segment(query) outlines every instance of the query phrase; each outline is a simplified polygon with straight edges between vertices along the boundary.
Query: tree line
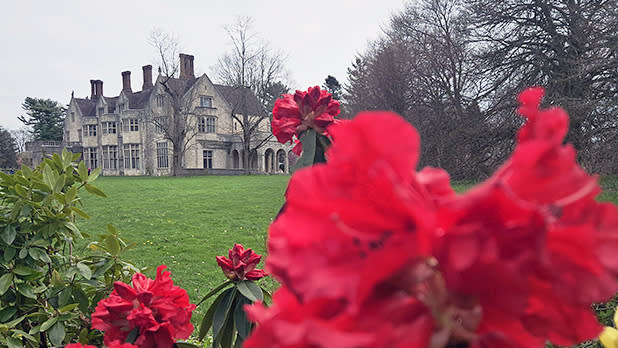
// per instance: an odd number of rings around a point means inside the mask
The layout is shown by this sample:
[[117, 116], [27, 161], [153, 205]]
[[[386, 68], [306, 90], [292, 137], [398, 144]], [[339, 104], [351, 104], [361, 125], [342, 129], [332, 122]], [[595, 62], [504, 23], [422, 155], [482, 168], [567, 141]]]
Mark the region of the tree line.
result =
[[577, 149], [579, 162], [590, 172], [618, 173], [618, 32], [618, 3], [614, 0], [467, 0], [422, 0], [408, 3], [404, 10], [392, 16], [381, 38], [370, 43], [348, 69], [348, 83], [344, 87], [345, 114], [350, 117], [360, 110], [373, 109], [387, 109], [401, 114], [420, 131], [423, 146], [420, 166], [430, 165], [445, 168], [455, 179], [478, 179], [488, 176], [512, 150], [514, 134], [522, 121], [515, 113], [517, 93], [527, 86], [542, 85], [547, 88], [546, 105], [561, 105], [569, 112], [571, 120], [567, 141]]

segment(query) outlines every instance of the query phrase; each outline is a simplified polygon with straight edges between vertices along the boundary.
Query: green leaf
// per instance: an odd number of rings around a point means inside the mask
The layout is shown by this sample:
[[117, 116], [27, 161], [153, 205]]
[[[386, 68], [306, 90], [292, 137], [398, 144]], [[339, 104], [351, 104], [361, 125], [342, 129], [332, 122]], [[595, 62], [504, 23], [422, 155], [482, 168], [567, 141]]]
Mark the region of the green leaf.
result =
[[95, 186], [90, 184], [85, 184], [85, 188], [88, 192], [101, 197], [105, 198], [107, 197], [105, 193]]
[[89, 341], [88, 336], [89, 331], [88, 328], [83, 328], [80, 332], [78, 337], [78, 342], [82, 344], [82, 345], [86, 345]]
[[6, 342], [8, 346], [8, 348], [23, 348], [23, 346], [20, 340], [16, 338], [12, 337], [8, 337]]
[[7, 273], [0, 277], [0, 295], [3, 295], [7, 291], [11, 284], [13, 280], [13, 274], [9, 273]]
[[196, 307], [198, 306], [206, 300], [214, 295], [224, 288], [234, 282], [230, 280], [227, 281], [221, 284], [209, 292], [197, 303]]
[[120, 249], [120, 246], [118, 240], [112, 235], [110, 235], [105, 238], [105, 245], [110, 254], [114, 256], [118, 256], [118, 253]]
[[225, 290], [223, 297], [217, 306], [213, 318], [213, 334], [215, 341], [219, 340], [220, 342], [223, 326], [227, 321], [230, 314], [232, 310], [232, 306], [237, 292], [236, 287], [232, 287], [232, 288]]
[[58, 309], [58, 311], [62, 313], [69, 312], [78, 307], [80, 305], [77, 303], [71, 303], [73, 304], [69, 304], [63, 307]]
[[36, 295], [34, 293], [33, 289], [28, 284], [24, 283], [19, 283], [18, 285], [17, 283], [17, 288], [18, 292], [24, 296], [29, 298], [36, 299]]
[[139, 333], [139, 328], [136, 327], [129, 333], [125, 341], [125, 342], [133, 344], [138, 337]]
[[17, 312], [17, 308], [15, 307], [6, 307], [0, 311], [0, 322], [4, 323], [5, 322], [12, 318], [13, 315]]
[[88, 177], [88, 171], [83, 160], [78, 165], [78, 174], [80, 178], [80, 180], [84, 182], [87, 181]]
[[62, 192], [62, 190], [64, 187], [65, 182], [65, 178], [64, 175], [60, 175], [55, 181], [54, 186], [54, 191], [57, 192]]
[[265, 300], [263, 301], [266, 302], [266, 300], [272, 301], [272, 297], [271, 293], [262, 287], [260, 287], [264, 295]]
[[263, 294], [261, 288], [256, 284], [253, 281], [247, 280], [235, 284], [240, 293], [246, 298], [253, 302], [259, 301], [263, 301]]
[[175, 342], [175, 346], [178, 348], [200, 348], [200, 347], [191, 343], [187, 342]]
[[51, 318], [50, 318], [44, 322], [43, 323], [40, 328], [40, 331], [43, 332], [47, 331], [49, 329], [58, 321], [58, 317], [53, 317]]
[[21, 185], [20, 184], [16, 184], [14, 187], [15, 190], [18, 195], [22, 197], [27, 197], [27, 192], [25, 188]]
[[301, 156], [297, 161], [292, 170], [293, 172], [301, 168], [306, 167], [312, 166], [314, 162], [316, 147], [316, 132], [312, 129], [308, 129], [302, 133], [299, 140], [301, 141], [302, 145], [302, 152]]
[[101, 168], [99, 167], [98, 167], [93, 170], [92, 170], [90, 175], [88, 177], [88, 182], [91, 182], [97, 179], [101, 172]]
[[67, 287], [58, 293], [58, 308], [64, 306], [68, 304], [71, 298], [72, 292], [70, 287]]
[[65, 335], [65, 328], [62, 322], [58, 322], [52, 326], [49, 330], [48, 332], [48, 336], [53, 345], [57, 346], [61, 345], [64, 339]]
[[82, 289], [77, 287], [73, 287], [72, 291], [73, 299], [79, 303], [79, 308], [81, 312], [86, 313], [88, 312], [89, 305], [89, 301], [87, 296]]
[[78, 262], [76, 265], [77, 268], [79, 272], [85, 279], [90, 280], [92, 276], [92, 272], [90, 268], [85, 264], [82, 262]]
[[13, 272], [18, 275], [23, 276], [27, 276], [37, 272], [31, 268], [23, 265], [19, 265], [14, 268]]
[[[215, 311], [218, 305], [226, 293], [227, 292], [221, 292], [215, 299], [212, 304], [208, 309], [201, 322], [198, 335], [198, 339], [201, 341], [205, 338], [212, 324]], [[231, 288], [225, 291], [233, 290]]]
[[17, 233], [15, 227], [11, 225], [7, 225], [2, 233], [0, 233], [0, 237], [7, 245], [11, 245], [15, 239]]
[[234, 322], [239, 335], [243, 340], [247, 338], [251, 331], [251, 324], [248, 320], [245, 312], [243, 306], [252, 302], [246, 297], [239, 297], [235, 306], [233, 314]]
[[16, 252], [17, 252], [15, 248], [7, 247], [4, 250], [4, 252], [3, 257], [6, 262], [11, 261], [15, 256]]
[[107, 224], [107, 226], [106, 226], [109, 233], [116, 236], [117, 235], [117, 231], [115, 227], [111, 224]]
[[81, 209], [74, 206], [70, 208], [77, 214], [86, 219], [90, 219], [90, 217], [86, 212]]
[[26, 318], [26, 316], [25, 315], [6, 323], [5, 325], [10, 328], [13, 327], [14, 327]]
[[242, 348], [242, 344], [244, 341], [244, 339], [237, 334], [236, 339], [234, 344], [234, 348]]
[[234, 324], [232, 318], [228, 318], [221, 332], [220, 338], [219, 342], [222, 348], [232, 348], [232, 342], [234, 335]]

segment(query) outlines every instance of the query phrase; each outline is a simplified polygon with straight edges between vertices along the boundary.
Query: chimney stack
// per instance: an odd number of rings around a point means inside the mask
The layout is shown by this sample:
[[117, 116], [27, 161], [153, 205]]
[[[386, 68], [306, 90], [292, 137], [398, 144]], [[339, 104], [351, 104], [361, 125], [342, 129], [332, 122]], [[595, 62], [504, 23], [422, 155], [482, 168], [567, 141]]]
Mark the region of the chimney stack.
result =
[[95, 99], [96, 93], [96, 80], [90, 80], [91, 86], [91, 94], [90, 98], [91, 100]]
[[125, 71], [121, 73], [122, 75], [122, 82], [123, 86], [122, 90], [126, 92], [132, 93], [131, 84], [131, 77], [130, 79], [131, 72], [129, 71]]
[[152, 65], [146, 65], [142, 67], [143, 73], [143, 83], [142, 90], [145, 90], [153, 87], [152, 78]]
[[101, 80], [96, 80], [94, 81], [95, 85], [95, 98], [101, 96], [103, 96], [103, 81]]
[[180, 78], [190, 79], [191, 78], [195, 78], [194, 73], [194, 66], [193, 64], [194, 56], [181, 53], [179, 56], [180, 58]]

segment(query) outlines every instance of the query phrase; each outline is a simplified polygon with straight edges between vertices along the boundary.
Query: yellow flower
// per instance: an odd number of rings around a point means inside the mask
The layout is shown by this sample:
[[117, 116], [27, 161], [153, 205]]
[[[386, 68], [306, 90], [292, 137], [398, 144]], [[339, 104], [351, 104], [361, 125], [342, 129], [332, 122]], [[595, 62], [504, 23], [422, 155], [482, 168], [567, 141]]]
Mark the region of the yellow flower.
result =
[[[599, 337], [601, 344], [606, 348], [618, 348], [618, 329], [610, 327], [605, 327], [603, 331]], [[618, 307], [617, 310], [614, 314], [614, 326], [618, 327]]]

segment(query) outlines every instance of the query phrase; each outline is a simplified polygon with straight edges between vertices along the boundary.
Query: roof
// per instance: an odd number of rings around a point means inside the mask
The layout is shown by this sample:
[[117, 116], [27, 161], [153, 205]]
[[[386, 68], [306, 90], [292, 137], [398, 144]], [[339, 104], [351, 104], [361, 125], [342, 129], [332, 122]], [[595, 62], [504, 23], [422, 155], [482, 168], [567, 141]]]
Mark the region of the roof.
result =
[[236, 87], [214, 84], [215, 88], [222, 94], [225, 99], [233, 109], [234, 112], [247, 115], [266, 115], [266, 111], [251, 89], [247, 87]]
[[141, 109], [145, 108], [147, 104], [151, 94], [153, 88], [149, 88], [149, 89], [133, 93], [126, 93], [127, 96], [129, 100], [129, 108], [132, 109]]
[[78, 106], [83, 116], [96, 116], [96, 103], [95, 101], [90, 99], [74, 98], [74, 99]]

